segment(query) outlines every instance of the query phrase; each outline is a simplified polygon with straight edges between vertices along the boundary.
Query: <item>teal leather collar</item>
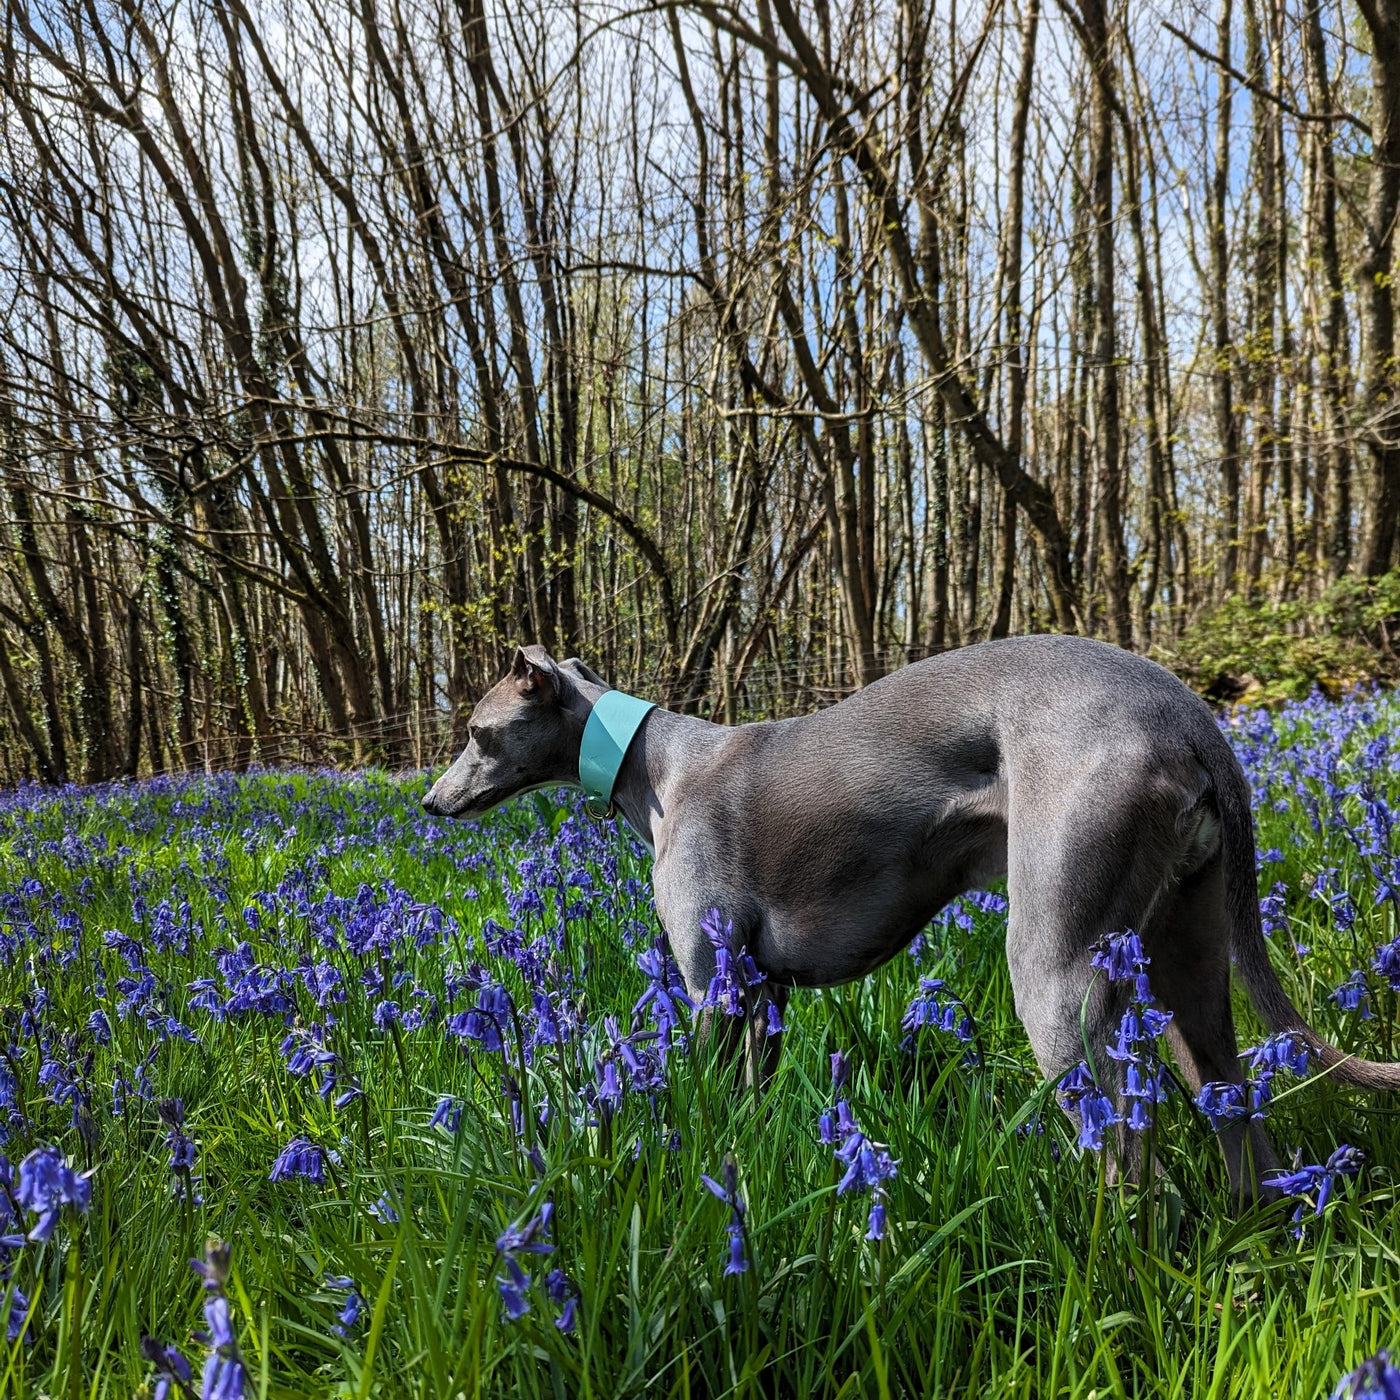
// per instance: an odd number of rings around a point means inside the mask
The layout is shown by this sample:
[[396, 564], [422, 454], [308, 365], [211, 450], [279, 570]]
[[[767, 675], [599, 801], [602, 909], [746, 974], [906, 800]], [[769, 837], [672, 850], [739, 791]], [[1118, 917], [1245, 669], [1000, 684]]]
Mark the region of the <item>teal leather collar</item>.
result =
[[655, 704], [617, 690], [608, 690], [596, 701], [585, 726], [579, 760], [579, 773], [589, 815], [601, 820], [613, 816], [615, 809], [612, 796], [618, 773], [631, 743], [642, 723]]

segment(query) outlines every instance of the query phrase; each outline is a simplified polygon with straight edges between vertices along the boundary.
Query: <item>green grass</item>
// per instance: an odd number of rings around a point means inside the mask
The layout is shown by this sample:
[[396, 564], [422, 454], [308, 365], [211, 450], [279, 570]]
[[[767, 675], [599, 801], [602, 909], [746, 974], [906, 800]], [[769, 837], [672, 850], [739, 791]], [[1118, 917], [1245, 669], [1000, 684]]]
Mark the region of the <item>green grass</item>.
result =
[[[548, 975], [590, 1025], [563, 1056], [465, 1051], [437, 1017], [398, 1035], [375, 1028], [362, 972], [408, 973], [400, 1005], [418, 988], [447, 1011], [447, 975], [481, 959], [529, 1010], [519, 971], [483, 951], [483, 921], [511, 922], [503, 893], [554, 867], [551, 851], [576, 822], [546, 798], [525, 799], [478, 828], [434, 826], [416, 812], [422, 780], [286, 774], [15, 795], [0, 815], [0, 994], [15, 1086], [6, 1149], [13, 1163], [44, 1141], [95, 1171], [91, 1213], [67, 1215], [49, 1243], [12, 1252], [13, 1281], [32, 1300], [0, 1380], [4, 1395], [129, 1396], [154, 1380], [141, 1337], [181, 1344], [199, 1367], [200, 1287], [187, 1262], [212, 1234], [232, 1245], [231, 1301], [250, 1394], [264, 1396], [1161, 1396], [1318, 1396], [1395, 1335], [1400, 1306], [1397, 1106], [1308, 1081], [1282, 1092], [1269, 1120], [1276, 1145], [1312, 1163], [1346, 1141], [1367, 1153], [1365, 1169], [1295, 1241], [1283, 1207], [1232, 1220], [1218, 1152], [1203, 1118], [1179, 1097], [1163, 1110], [1156, 1137], [1165, 1172], [1149, 1194], [1106, 1186], [1100, 1158], [1079, 1154], [1016, 1021], [1003, 950], [1004, 916], [985, 914], [854, 986], [793, 997], [783, 1063], [761, 1107], [704, 1053], [675, 1057], [663, 1092], [630, 1096], [606, 1125], [581, 1110], [580, 1079], [600, 1049], [603, 1016], [627, 1018], [645, 983], [624, 935], [655, 926], [647, 899], [619, 892], [622, 879], [646, 880], [646, 859], [611, 827], [580, 838], [601, 895], [580, 892]], [[1395, 932], [1387, 906], [1373, 908], [1360, 858], [1337, 831], [1313, 834], [1297, 795], [1294, 759], [1324, 729], [1346, 765], [1397, 713], [1388, 705], [1341, 724], [1321, 710], [1284, 716], [1267, 741], [1280, 763], [1260, 839], [1287, 854], [1264, 878], [1287, 881], [1294, 937], [1314, 950], [1300, 960], [1275, 936], [1277, 960], [1299, 1002], [1350, 1049], [1383, 1048], [1393, 1036], [1393, 998], [1374, 977], [1375, 1021], [1341, 1017], [1324, 994]], [[373, 954], [331, 953], [350, 989], [329, 1042], [365, 1095], [338, 1111], [284, 1066], [282, 1016], [251, 1013], [221, 1023], [190, 1007], [189, 981], [216, 973], [210, 950], [249, 938], [261, 965], [290, 968], [319, 948], [308, 920], [287, 905], [248, 930], [243, 908], [297, 870], [310, 872], [312, 897], [398, 888], [450, 918], [447, 933], [416, 943], [417, 914], [390, 910]], [[817, 1139], [817, 1116], [830, 1105], [829, 1053], [851, 1052], [850, 1103], [862, 1127], [898, 1160], [884, 1242], [865, 1241], [866, 1199], [836, 1194], [832, 1152]], [[552, 1200], [554, 1254], [521, 1259], [539, 1276], [557, 1264], [578, 1291], [577, 1329], [564, 1336], [538, 1283], [525, 1318], [509, 1321], [496, 1288], [498, 1235]], [[976, 1019], [977, 1064], [952, 1037], [931, 1033], [906, 1052], [899, 1022], [921, 972], [946, 977]], [[141, 939], [162, 1007], [199, 1037], [161, 1040], [140, 1016], [118, 1016], [123, 957], [102, 938], [112, 928]], [[176, 1199], [156, 1102], [179, 1096], [199, 1149], [201, 1205]], [[730, 1154], [738, 1162], [751, 1269], [726, 1277], [728, 1211], [699, 1182]], [[273, 1159], [298, 1134], [337, 1151], [326, 1186], [268, 1180]], [[1362, 911], [1356, 932], [1337, 932], [1307, 890], [1320, 867], [1337, 866]], [[38, 1082], [43, 1057], [73, 1065], [91, 1110], [86, 1130]], [[150, 930], [159, 900], [190, 900], [191, 952], [155, 951]], [[523, 1086], [546, 1174], [532, 1168], [500, 1087], [503, 1067]], [[353, 1276], [366, 1308], [345, 1339], [330, 1330], [345, 1296], [324, 1286], [324, 1274]], [[149, 1055], [150, 1096], [112, 1115], [112, 1085]], [[443, 1094], [465, 1100], [462, 1131], [428, 1127]], [[557, 893], [526, 921], [531, 936], [559, 929]], [[85, 1027], [100, 1006], [115, 1033], [104, 1047]], [[324, 1018], [299, 982], [293, 992], [304, 1021]], [[389, 1224], [370, 1209], [383, 1196], [400, 1218]], [[1242, 1042], [1260, 1030], [1241, 1006]], [[25, 1021], [39, 987], [51, 1000]]]

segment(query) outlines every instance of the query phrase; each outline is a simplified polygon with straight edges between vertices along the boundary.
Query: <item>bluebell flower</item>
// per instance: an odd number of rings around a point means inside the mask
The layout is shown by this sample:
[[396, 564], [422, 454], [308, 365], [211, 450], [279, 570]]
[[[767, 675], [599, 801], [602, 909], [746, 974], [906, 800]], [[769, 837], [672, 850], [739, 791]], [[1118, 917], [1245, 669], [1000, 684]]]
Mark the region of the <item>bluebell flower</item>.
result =
[[1308, 1045], [1297, 1032], [1284, 1031], [1271, 1035], [1259, 1044], [1248, 1048], [1241, 1056], [1257, 1077], [1269, 1077], [1281, 1070], [1286, 1070], [1300, 1078], [1307, 1075], [1311, 1052]]
[[400, 1217], [398, 1212], [386, 1194], [382, 1194], [369, 1206], [369, 1214], [383, 1223], [391, 1225], [399, 1223]]
[[11, 1343], [18, 1341], [23, 1333], [30, 1306], [29, 1298], [19, 1288], [12, 1279], [0, 1279], [0, 1294], [9, 1289], [9, 1311], [6, 1326], [7, 1340]]
[[1289, 927], [1286, 907], [1287, 887], [1283, 882], [1275, 882], [1268, 894], [1260, 898], [1259, 905], [1264, 936], [1269, 937], [1280, 931], [1287, 933]]
[[531, 1279], [520, 1264], [519, 1254], [549, 1255], [555, 1250], [548, 1237], [551, 1229], [554, 1209], [552, 1202], [545, 1202], [535, 1214], [522, 1224], [509, 1226], [497, 1239], [496, 1247], [505, 1269], [504, 1275], [497, 1274], [497, 1284], [508, 1319], [517, 1320], [531, 1310], [526, 1291]]
[[1196, 1098], [1197, 1107], [1208, 1117], [1213, 1129], [1218, 1130], [1227, 1124], [1250, 1113], [1250, 1107], [1247, 1101], [1248, 1091], [1243, 1083], [1214, 1081], [1203, 1084]]
[[962, 898], [980, 912], [994, 914], [1007, 913], [1009, 906], [1007, 897], [994, 891], [974, 890], [966, 893]]
[[219, 1348], [232, 1347], [235, 1341], [228, 1300], [221, 1292], [207, 1298], [203, 1308], [208, 1330], [208, 1345]]
[[572, 1007], [567, 997], [555, 996], [544, 990], [537, 990], [532, 993], [533, 1014], [530, 1035], [530, 1046], [536, 1049], [547, 1046], [559, 1046], [568, 1042], [572, 1035], [576, 1018]]
[[202, 1204], [202, 1197], [195, 1192], [194, 1185], [198, 1178], [193, 1174], [198, 1152], [196, 1142], [184, 1131], [185, 1113], [182, 1101], [177, 1098], [162, 1101], [157, 1107], [158, 1115], [167, 1127], [165, 1142], [170, 1154], [170, 1167], [175, 1176], [175, 1193], [177, 1198], [189, 1200], [191, 1204]]
[[280, 1044], [280, 1052], [285, 1059], [288, 1072], [297, 1077], [309, 1076], [313, 1071], [335, 1064], [337, 1057], [324, 1042], [325, 1029], [316, 1022], [307, 1027], [294, 1026]]
[[1364, 1020], [1373, 1019], [1369, 1001], [1369, 992], [1364, 972], [1356, 968], [1348, 978], [1328, 995], [1340, 1010], [1359, 1013], [1359, 1019]]
[[1144, 1003], [1151, 1001], [1151, 991], [1146, 971], [1149, 961], [1138, 934], [1131, 929], [1108, 934], [1091, 949], [1091, 966], [1105, 971], [1110, 981], [1133, 981], [1135, 990], [1135, 996]]
[[504, 1050], [504, 1036], [511, 1017], [512, 1003], [504, 987], [489, 984], [480, 989], [476, 1007], [447, 1019], [446, 1028], [451, 1034], [477, 1042], [485, 1052], [494, 1053]]
[[1382, 1349], [1351, 1372], [1344, 1376], [1332, 1394], [1331, 1400], [1400, 1400], [1400, 1369], [1392, 1363], [1390, 1351]]
[[1257, 1045], [1249, 1047], [1240, 1056], [1250, 1075], [1247, 1083], [1214, 1082], [1203, 1085], [1196, 1098], [1196, 1103], [1217, 1131], [1227, 1123], [1245, 1117], [1261, 1120], [1272, 1097], [1272, 1081], [1279, 1072], [1286, 1071], [1301, 1078], [1307, 1074], [1311, 1052], [1309, 1046], [1297, 1032], [1285, 1031], [1270, 1036]]
[[168, 1400], [172, 1394], [184, 1396], [192, 1393], [192, 1370], [189, 1362], [175, 1346], [163, 1346], [150, 1336], [144, 1336], [141, 1343], [143, 1355], [155, 1365], [157, 1376], [156, 1383], [152, 1390], [152, 1400]]
[[76, 1112], [78, 1105], [85, 1105], [88, 1097], [78, 1067], [64, 1059], [47, 1058], [42, 1061], [37, 1078], [39, 1084], [54, 1104], [72, 1103]]
[[837, 1195], [855, 1190], [871, 1194], [871, 1204], [867, 1225], [866, 1240], [883, 1240], [887, 1221], [886, 1200], [886, 1183], [897, 1176], [897, 1163], [883, 1146], [870, 1142], [861, 1130], [847, 1102], [843, 1099], [819, 1117], [819, 1135], [822, 1142], [833, 1147], [835, 1163], [843, 1170], [837, 1185]]
[[241, 1360], [221, 1355], [217, 1350], [211, 1350], [207, 1355], [201, 1381], [201, 1400], [243, 1400], [246, 1384], [246, 1374]]
[[765, 1004], [765, 1036], [781, 1035], [785, 1028], [782, 1019], [781, 1012], [776, 1002], [770, 999]]
[[867, 1231], [865, 1237], [866, 1241], [878, 1241], [885, 1238], [887, 1219], [886, 1205], [883, 1197], [877, 1197], [872, 1203], [867, 1222]]
[[572, 1334], [576, 1326], [577, 1293], [571, 1281], [561, 1269], [555, 1268], [546, 1277], [545, 1282], [546, 1292], [558, 1310], [555, 1319], [555, 1326], [562, 1333], [566, 1335]]
[[635, 1092], [652, 1095], [666, 1086], [664, 1041], [657, 1032], [637, 1031], [622, 1037], [615, 1018], [604, 1017], [604, 1025], [612, 1051], [627, 1073], [627, 1084]]
[[718, 1007], [726, 1014], [736, 1016], [749, 1014], [749, 989], [766, 980], [743, 945], [733, 947], [735, 937], [732, 920], [724, 921], [718, 909], [711, 909], [701, 916], [700, 925], [715, 952], [716, 969], [702, 1003], [703, 1007]]
[[823, 1112], [819, 1117], [819, 1138], [825, 1145], [837, 1146], [859, 1131], [858, 1127], [848, 1103], [844, 1100], [839, 1100], [832, 1109]]
[[609, 1112], [615, 1112], [621, 1105], [623, 1098], [623, 1090], [615, 1059], [608, 1058], [597, 1062], [595, 1074], [595, 1095], [598, 1102]]
[[1310, 895], [1327, 903], [1335, 926], [1339, 932], [1349, 932], [1355, 924], [1356, 910], [1350, 894], [1340, 887], [1339, 872], [1334, 866], [1321, 870], [1315, 879]]
[[1117, 1038], [1105, 1048], [1109, 1057], [1124, 1063], [1140, 1061], [1142, 1052], [1141, 1047], [1146, 1043], [1154, 1041], [1162, 1034], [1171, 1019], [1171, 1013], [1136, 1004], [1128, 1007], [1121, 1018]]
[[306, 989], [320, 1008], [324, 1009], [333, 1004], [344, 1002], [346, 994], [339, 968], [324, 960], [313, 963], [305, 959], [296, 969]]
[[44, 1242], [50, 1238], [63, 1207], [68, 1204], [84, 1215], [91, 1206], [91, 1172], [76, 1173], [56, 1146], [42, 1146], [30, 1152], [20, 1164], [18, 1185], [15, 1191], [15, 1199], [27, 1212], [39, 1214], [39, 1219], [27, 1235], [31, 1242]]
[[225, 1290], [229, 1274], [230, 1252], [228, 1245], [210, 1240], [203, 1260], [191, 1260], [191, 1267], [201, 1278], [206, 1297], [204, 1308], [207, 1331], [195, 1334], [195, 1339], [208, 1348], [201, 1383], [201, 1400], [241, 1400], [245, 1393], [246, 1373], [237, 1344]]
[[637, 956], [637, 964], [648, 980], [648, 985], [632, 1010], [633, 1018], [639, 1016], [644, 1010], [648, 1011], [658, 1036], [658, 1048], [664, 1062], [666, 1052], [673, 1045], [684, 1046], [685, 1014], [694, 1010], [694, 1003], [686, 993], [674, 963], [661, 945], [657, 943]]
[[833, 1094], [838, 1094], [849, 1078], [849, 1064], [847, 1055], [843, 1052], [838, 1050], [830, 1053], [830, 1065]]
[[1302, 1198], [1292, 1216], [1295, 1235], [1301, 1235], [1301, 1223], [1306, 1210], [1307, 1197], [1314, 1197], [1314, 1216], [1321, 1216], [1340, 1177], [1356, 1175], [1365, 1157], [1359, 1150], [1344, 1144], [1333, 1151], [1325, 1164], [1301, 1166], [1295, 1164], [1292, 1170], [1279, 1170], [1264, 1178], [1264, 1184], [1276, 1188], [1285, 1196]]
[[0, 1151], [0, 1269], [4, 1264], [8, 1251], [22, 1249], [27, 1241], [23, 1226], [22, 1209], [15, 1200], [14, 1170], [7, 1156]]
[[902, 1028], [910, 1033], [910, 1039], [903, 1042], [906, 1048], [920, 1028], [928, 1027], [950, 1033], [963, 1042], [970, 1042], [972, 1038], [971, 1021], [961, 1000], [946, 991], [943, 979], [929, 977], [920, 979], [918, 992], [907, 1007], [901, 1022]]
[[[1135, 991], [1133, 1001], [1123, 1013], [1115, 1040], [1105, 1047], [1108, 1057], [1123, 1065], [1123, 1095], [1128, 1103], [1127, 1115], [1117, 1115], [1112, 1121], [1124, 1121], [1131, 1131], [1144, 1131], [1152, 1126], [1154, 1119], [1152, 1107], [1166, 1099], [1169, 1081], [1156, 1053], [1156, 1043], [1172, 1019], [1172, 1013], [1159, 1010], [1143, 1000], [1144, 983], [1140, 975], [1148, 960], [1140, 955], [1134, 961]], [[1081, 1127], [1086, 1123], [1100, 1124], [1104, 1107], [1088, 1091], [1081, 1101]], [[1077, 1077], [1063, 1093], [1075, 1094], [1084, 1088]], [[1090, 1130], [1091, 1138], [1101, 1137], [1098, 1127]]]
[[512, 1255], [522, 1253], [548, 1254], [553, 1252], [554, 1247], [548, 1238], [551, 1229], [554, 1210], [553, 1202], [545, 1202], [536, 1214], [522, 1224], [509, 1226], [497, 1239], [496, 1246], [499, 1253]]
[[452, 1096], [445, 1096], [439, 1100], [429, 1123], [429, 1127], [445, 1127], [450, 1133], [455, 1134], [460, 1131], [463, 1109], [461, 1102]]
[[726, 1228], [729, 1236], [729, 1255], [724, 1271], [725, 1276], [741, 1274], [748, 1270], [749, 1264], [745, 1251], [744, 1222], [746, 1207], [739, 1194], [737, 1164], [732, 1157], [726, 1156], [722, 1168], [722, 1182], [701, 1173], [701, 1182], [714, 1196], [730, 1208], [730, 1222]]
[[525, 1293], [530, 1281], [514, 1256], [505, 1258], [506, 1277], [498, 1276], [496, 1282], [508, 1318], [514, 1322], [529, 1313], [530, 1305]]
[[1385, 979], [1391, 990], [1400, 992], [1400, 936], [1389, 943], [1379, 946], [1372, 964], [1372, 970]]
[[342, 1338], [348, 1338], [350, 1332], [358, 1322], [362, 1314], [364, 1306], [363, 1300], [353, 1279], [347, 1276], [326, 1275], [323, 1280], [324, 1285], [329, 1289], [346, 1292], [348, 1296], [338, 1315], [337, 1322], [331, 1326], [332, 1333]]
[[846, 1139], [836, 1150], [835, 1157], [847, 1167], [837, 1187], [838, 1195], [853, 1190], [872, 1192], [897, 1175], [897, 1165], [886, 1150], [870, 1143], [862, 1133], [857, 1132]]
[[188, 1005], [191, 1010], [204, 1012], [217, 1022], [225, 1020], [227, 1015], [224, 1000], [218, 989], [220, 984], [214, 978], [206, 977], [193, 980], [186, 984], [188, 990], [195, 994], [189, 999]]
[[1112, 1098], [1102, 1090], [1085, 1063], [1081, 1061], [1063, 1076], [1057, 1090], [1061, 1103], [1078, 1116], [1080, 1123], [1079, 1145], [1085, 1150], [1101, 1151], [1105, 1144], [1104, 1131], [1122, 1120]]
[[302, 1177], [318, 1185], [326, 1184], [325, 1154], [323, 1149], [306, 1137], [299, 1136], [292, 1139], [280, 1152], [272, 1167], [269, 1179], [275, 1183]]

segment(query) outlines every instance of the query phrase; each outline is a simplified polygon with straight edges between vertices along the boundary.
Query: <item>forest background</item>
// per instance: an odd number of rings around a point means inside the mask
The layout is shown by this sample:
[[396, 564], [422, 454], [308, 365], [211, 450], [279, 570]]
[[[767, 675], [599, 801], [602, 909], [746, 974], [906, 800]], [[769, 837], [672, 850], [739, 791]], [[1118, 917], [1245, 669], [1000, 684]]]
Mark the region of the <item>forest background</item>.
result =
[[1394, 676], [1400, 483], [1395, 246], [1400, 207], [1400, 0], [1050, 0], [580, 4], [467, 0], [6, 0], [0, 67], [0, 778], [54, 781], [284, 761], [434, 765], [516, 641], [540, 641], [665, 704], [728, 719], [803, 711], [938, 650], [1022, 630], [1080, 631], [1157, 655], [1217, 700]]

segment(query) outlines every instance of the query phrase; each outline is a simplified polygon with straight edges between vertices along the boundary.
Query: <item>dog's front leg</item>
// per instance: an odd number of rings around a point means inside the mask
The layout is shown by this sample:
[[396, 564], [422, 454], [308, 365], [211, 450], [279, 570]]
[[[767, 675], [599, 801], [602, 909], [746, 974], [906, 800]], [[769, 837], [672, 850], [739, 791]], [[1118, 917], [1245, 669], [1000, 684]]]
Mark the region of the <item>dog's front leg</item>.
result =
[[752, 1089], [756, 1096], [776, 1071], [781, 1049], [781, 1020], [789, 989], [762, 980], [748, 950], [749, 940], [742, 899], [712, 890], [697, 894], [693, 885], [672, 878], [668, 863], [658, 859], [653, 876], [656, 904], [688, 993], [699, 1009], [695, 1034], [695, 1049], [699, 1062], [732, 1064], [737, 1083]]
[[697, 1020], [695, 1042], [700, 1063], [730, 1067], [736, 1084], [752, 1091], [756, 1102], [771, 1080], [780, 1062], [782, 1037], [781, 1018], [788, 999], [788, 988], [764, 983], [754, 989], [759, 995], [750, 998], [746, 1010], [739, 1015], [729, 1014], [717, 1005], [702, 1006]]
[[757, 1015], [751, 1015], [748, 1021], [747, 1034], [752, 1046], [748, 1061], [748, 1080], [758, 1092], [765, 1090], [776, 1072], [781, 1056], [785, 1019], [790, 989], [786, 986], [774, 983], [764, 983], [759, 990], [763, 993]]

